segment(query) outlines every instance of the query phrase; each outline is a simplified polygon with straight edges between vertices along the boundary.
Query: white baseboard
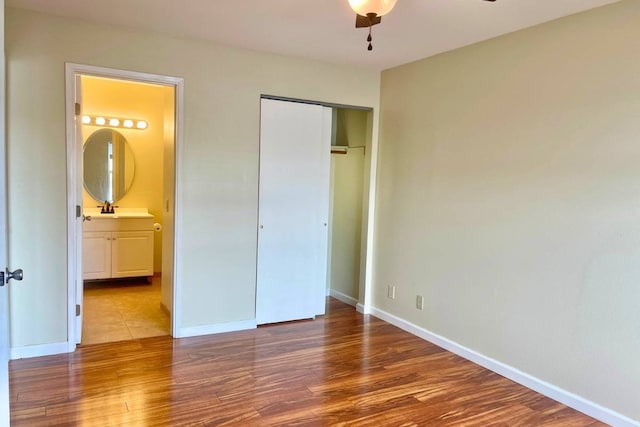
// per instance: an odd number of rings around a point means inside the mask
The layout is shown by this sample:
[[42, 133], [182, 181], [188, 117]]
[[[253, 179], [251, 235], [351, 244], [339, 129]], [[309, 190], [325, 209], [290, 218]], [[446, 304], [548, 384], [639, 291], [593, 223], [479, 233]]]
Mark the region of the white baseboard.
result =
[[[174, 334], [174, 338], [182, 338], [237, 331], [251, 329], [255, 329], [257, 326], [255, 319], [242, 321], [183, 328], [179, 329], [178, 333]], [[68, 342], [54, 343], [10, 348], [10, 359], [13, 360], [59, 354], [73, 352], [76, 346], [70, 346]]]
[[382, 310], [372, 307], [371, 314], [410, 333], [488, 369], [565, 405], [610, 425], [618, 427], [640, 427], [640, 421], [634, 420], [619, 413], [535, 377], [441, 336]]
[[64, 342], [16, 347], [10, 348], [10, 359], [13, 360], [59, 354], [73, 352], [70, 349], [69, 342]]
[[360, 303], [357, 303], [356, 306], [356, 311], [362, 314], [371, 314], [371, 307], [369, 306], [364, 305]]
[[330, 296], [344, 303], [355, 307], [358, 303], [357, 299], [354, 298], [336, 290], [332, 289], [330, 291]]
[[222, 333], [253, 329], [257, 328], [257, 324], [255, 319], [241, 321], [231, 322], [218, 324], [189, 327], [180, 328], [174, 335], [175, 338], [183, 338]]

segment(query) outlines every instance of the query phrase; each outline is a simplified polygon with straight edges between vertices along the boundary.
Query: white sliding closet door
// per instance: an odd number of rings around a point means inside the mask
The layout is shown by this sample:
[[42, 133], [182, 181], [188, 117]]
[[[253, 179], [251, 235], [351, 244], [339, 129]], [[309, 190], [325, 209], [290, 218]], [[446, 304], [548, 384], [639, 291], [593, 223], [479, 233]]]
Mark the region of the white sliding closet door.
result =
[[257, 271], [256, 316], [257, 324], [271, 323], [308, 318], [324, 313], [326, 289], [327, 245], [327, 228], [329, 205], [331, 129], [332, 109], [323, 106], [275, 100], [263, 99], [261, 103], [259, 217]]

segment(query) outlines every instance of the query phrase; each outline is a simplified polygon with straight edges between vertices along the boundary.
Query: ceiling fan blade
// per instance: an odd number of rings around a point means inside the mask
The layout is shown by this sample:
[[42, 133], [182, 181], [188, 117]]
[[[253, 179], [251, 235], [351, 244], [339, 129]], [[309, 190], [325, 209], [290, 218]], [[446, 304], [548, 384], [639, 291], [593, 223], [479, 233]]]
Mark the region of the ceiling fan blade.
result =
[[357, 14], [356, 15], [356, 23], [355, 27], [358, 28], [362, 28], [372, 26], [380, 23], [381, 22], [381, 18], [382, 17], [378, 16], [371, 18]]

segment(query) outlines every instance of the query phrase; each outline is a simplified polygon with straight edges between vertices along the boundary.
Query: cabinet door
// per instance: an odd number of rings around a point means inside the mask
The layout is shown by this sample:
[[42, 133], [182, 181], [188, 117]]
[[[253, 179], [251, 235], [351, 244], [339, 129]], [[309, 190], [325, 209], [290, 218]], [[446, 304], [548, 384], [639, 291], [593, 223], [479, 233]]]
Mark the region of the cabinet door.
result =
[[113, 232], [111, 241], [112, 245], [112, 277], [116, 278], [142, 276], [149, 276], [153, 275], [153, 231], [130, 231], [126, 232]]
[[82, 250], [83, 280], [111, 278], [111, 232], [83, 232], [83, 245]]

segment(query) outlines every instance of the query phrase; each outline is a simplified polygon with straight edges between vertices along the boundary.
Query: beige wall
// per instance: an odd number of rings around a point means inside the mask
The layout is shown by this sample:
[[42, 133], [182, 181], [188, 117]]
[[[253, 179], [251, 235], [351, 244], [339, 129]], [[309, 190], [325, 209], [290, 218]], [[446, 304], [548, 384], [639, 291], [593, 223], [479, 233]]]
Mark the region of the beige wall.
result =
[[[166, 102], [170, 107], [173, 102], [171, 95], [173, 91], [171, 87], [84, 76], [82, 80], [82, 103], [83, 115], [130, 118], [147, 121], [148, 126], [145, 130], [120, 128], [117, 129], [126, 139], [133, 152], [135, 163], [134, 181], [126, 195], [114, 204], [121, 208], [147, 208], [154, 217], [155, 222], [163, 223], [163, 158]], [[160, 272], [162, 264], [162, 231], [154, 233], [154, 272]], [[93, 207], [104, 202], [95, 200], [83, 188], [83, 206]], [[104, 128], [94, 125], [82, 125], [84, 140], [95, 131]]]
[[[640, 59], [640, 1], [629, 0], [383, 72], [381, 90], [380, 157], [374, 294], [373, 305], [479, 352], [640, 421], [640, 225]], [[397, 285], [397, 300], [385, 296], [388, 283]], [[425, 296], [424, 312], [414, 308], [417, 294]]]
[[376, 108], [378, 103], [379, 74], [359, 69], [248, 51], [202, 42], [130, 31], [7, 8], [6, 27], [8, 125], [9, 245], [11, 264], [25, 268], [25, 280], [11, 292], [12, 347], [60, 342], [66, 340], [67, 290], [66, 265], [66, 180], [64, 86], [64, 62], [71, 62], [182, 77], [185, 81], [184, 116], [184, 139], [181, 162], [182, 237], [176, 244], [180, 259], [178, 280], [182, 289], [180, 326], [189, 327], [255, 319], [255, 283], [259, 116], [260, 94], [267, 94]]

